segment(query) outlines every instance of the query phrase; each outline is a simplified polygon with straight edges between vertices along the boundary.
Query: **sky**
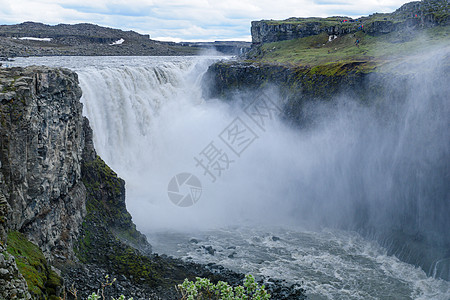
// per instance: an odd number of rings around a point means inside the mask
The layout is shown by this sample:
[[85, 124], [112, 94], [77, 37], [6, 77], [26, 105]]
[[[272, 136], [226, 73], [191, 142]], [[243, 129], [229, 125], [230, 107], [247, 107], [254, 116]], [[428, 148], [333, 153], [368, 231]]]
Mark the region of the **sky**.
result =
[[179, 0], [97, 0], [0, 0], [0, 24], [15, 24], [27, 21], [40, 22], [53, 25], [61, 23], [71, 24], [82, 23], [91, 23], [126, 30], [133, 30], [143, 34], [150, 34], [151, 38], [157, 40], [184, 41], [251, 40], [250, 33], [251, 21], [265, 19], [285, 19], [291, 17], [311, 17], [344, 16], [357, 17], [371, 14], [375, 12], [391, 12], [408, 1], [402, 0], [274, 0], [192, 0], [185, 1]]

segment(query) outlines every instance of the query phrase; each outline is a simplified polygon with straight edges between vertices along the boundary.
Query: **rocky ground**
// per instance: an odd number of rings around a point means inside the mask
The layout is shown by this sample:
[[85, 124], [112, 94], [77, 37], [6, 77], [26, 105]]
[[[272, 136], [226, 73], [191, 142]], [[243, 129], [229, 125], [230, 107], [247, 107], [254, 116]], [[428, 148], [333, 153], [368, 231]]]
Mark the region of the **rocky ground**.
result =
[[19, 271], [14, 257], [7, 252], [5, 247], [0, 243], [0, 298], [5, 296], [5, 299], [30, 299], [31, 297], [28, 291], [28, 287], [26, 282], [22, 275]]
[[[119, 295], [123, 295], [127, 298], [132, 297], [136, 300], [140, 299], [151, 300], [180, 299], [182, 295], [173, 287], [167, 287], [161, 286], [152, 288], [143, 283], [137, 283], [131, 278], [119, 273], [112, 273], [95, 265], [87, 264], [79, 264], [66, 267], [63, 272], [63, 277], [65, 281], [65, 292], [67, 299], [74, 299], [75, 292], [80, 299], [85, 299], [94, 292], [104, 293], [106, 299], [110, 299]], [[301, 286], [287, 283], [287, 282], [268, 278], [258, 283], [266, 285], [266, 289], [271, 295], [271, 299], [299, 300], [306, 299], [305, 292]], [[179, 264], [192, 269], [191, 272], [201, 274], [204, 272], [212, 272], [216, 278], [234, 285], [242, 285], [244, 275], [235, 273], [218, 265], [212, 264], [205, 266], [178, 261]], [[209, 277], [212, 275], [204, 274], [204, 276]], [[108, 279], [104, 276], [108, 273]], [[165, 259], [173, 259], [165, 257]]]

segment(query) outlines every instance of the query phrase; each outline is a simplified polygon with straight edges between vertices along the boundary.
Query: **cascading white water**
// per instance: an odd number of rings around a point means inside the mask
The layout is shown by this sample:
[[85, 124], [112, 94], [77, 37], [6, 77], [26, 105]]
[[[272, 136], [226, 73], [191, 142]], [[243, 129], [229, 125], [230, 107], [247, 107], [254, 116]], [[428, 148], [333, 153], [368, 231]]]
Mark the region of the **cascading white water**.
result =
[[[236, 117], [240, 117], [251, 126], [241, 107], [212, 100], [206, 102], [202, 99], [200, 80], [210, 61], [192, 58], [183, 60], [154, 62], [147, 66], [113, 66], [82, 69], [78, 70], [86, 113], [94, 130], [94, 140], [98, 153], [127, 181], [127, 202], [138, 225], [146, 232], [161, 228], [209, 228], [213, 226], [250, 222], [276, 224], [302, 221], [326, 226], [343, 225], [354, 230], [359, 218], [367, 218], [373, 223], [390, 227], [403, 225], [391, 219], [408, 217], [401, 214], [410, 212], [404, 207], [413, 205], [418, 218], [425, 217], [417, 222], [427, 230], [436, 230], [427, 224], [430, 210], [425, 206], [446, 196], [445, 178], [449, 164], [441, 159], [449, 156], [449, 134], [445, 129], [449, 122], [446, 116], [449, 109], [445, 96], [448, 87], [439, 79], [440, 71], [424, 72], [417, 79], [406, 82], [409, 90], [403, 97], [407, 101], [395, 99], [395, 89], [389, 90], [382, 100], [373, 100], [379, 107], [368, 107], [344, 97], [329, 105], [316, 105], [309, 109], [317, 116], [316, 125], [308, 130], [292, 129], [275, 119], [267, 129], [253, 128], [257, 138], [240, 157], [228, 152], [231, 165], [214, 184], [196, 164], [194, 158], [211, 142], [220, 143], [220, 134]], [[167, 184], [173, 176], [181, 172], [190, 172], [198, 176], [204, 185], [203, 198], [195, 205], [184, 210], [172, 204], [167, 197]], [[271, 93], [271, 99], [282, 105], [276, 94]], [[246, 103], [255, 95], [241, 95]], [[442, 216], [434, 215], [439, 222], [447, 222]], [[355, 206], [360, 206], [360, 211], [355, 214]], [[440, 63], [433, 61], [437, 70]], [[221, 150], [226, 151], [224, 143]]]
[[[311, 298], [376, 299], [391, 297], [398, 299], [448, 299], [450, 294], [449, 282], [427, 278], [424, 272], [387, 255], [384, 250], [351, 232], [302, 233], [298, 225], [342, 225], [354, 230], [361, 218], [381, 226], [400, 226], [407, 211], [416, 211], [414, 224], [418, 223], [433, 235], [446, 232], [447, 228], [435, 228], [427, 222], [430, 212], [427, 208], [441, 206], [433, 214], [436, 220], [446, 220], [439, 213], [447, 211], [445, 178], [448, 174], [449, 136], [449, 102], [444, 100], [449, 88], [428, 72], [409, 83], [408, 100], [397, 104], [394, 94], [371, 107], [343, 98], [333, 103], [310, 107], [318, 121], [312, 127], [304, 130], [293, 129], [276, 119], [264, 131], [253, 127], [258, 137], [240, 157], [229, 155], [234, 162], [213, 184], [193, 160], [212, 140], [226, 150], [226, 146], [220, 143], [219, 134], [238, 116], [250, 126], [251, 122], [242, 111], [242, 102], [236, 101], [231, 105], [220, 101], [202, 99], [200, 80], [212, 59], [192, 58], [132, 58], [74, 59], [60, 63], [75, 69], [79, 75], [85, 112], [94, 131], [94, 142], [99, 155], [126, 181], [127, 205], [139, 229], [150, 235], [154, 248], [175, 255], [193, 258], [197, 261], [214, 261], [245, 272], [250, 271], [296, 281], [305, 281]], [[178, 207], [168, 200], [167, 187], [171, 177], [181, 172], [195, 173], [202, 182], [204, 192], [198, 203], [188, 208]], [[172, 238], [159, 232], [169, 229], [185, 232], [226, 227], [237, 225], [258, 226], [259, 230], [240, 229], [199, 233], [203, 247], [211, 245], [220, 250], [214, 257], [207, 256], [199, 245], [188, 244], [190, 232], [171, 244], [167, 242]], [[294, 225], [294, 232], [272, 229], [274, 225]], [[268, 92], [274, 102], [282, 104], [275, 94]], [[248, 103], [252, 95], [240, 95]], [[272, 240], [273, 233], [282, 240]]]
[[[197, 95], [192, 95], [192, 99], [202, 99], [195, 88], [190, 88], [188, 84], [195, 85], [195, 81], [189, 82], [185, 78], [192, 71], [193, 63], [188, 61], [184, 64], [168, 63], [156, 66], [144, 67], [131, 67], [109, 68], [98, 70], [87, 70], [79, 71], [80, 84], [83, 89], [83, 98], [85, 113], [91, 121], [91, 125], [95, 130], [95, 145], [102, 157], [108, 162], [113, 164], [122, 171], [131, 170], [139, 166], [139, 158], [151, 159], [151, 149], [155, 142], [152, 136], [157, 129], [157, 118], [162, 106], [169, 106], [174, 100], [180, 105], [187, 96], [183, 93], [187, 90]], [[198, 76], [195, 72], [192, 76]]]
[[[296, 172], [300, 166], [296, 161], [299, 142], [295, 132], [276, 120], [265, 130], [255, 129], [258, 138], [241, 157], [228, 153], [231, 162], [230, 167], [216, 182], [212, 182], [195, 163], [194, 159], [211, 141], [217, 144], [219, 134], [237, 117], [244, 117], [240, 107], [212, 100], [206, 102], [202, 99], [200, 80], [211, 61], [200, 59], [187, 59], [176, 63], [162, 62], [156, 65], [145, 67], [110, 67], [98, 70], [88, 69], [78, 71], [85, 110], [94, 131], [94, 142], [99, 155], [127, 182], [127, 201], [128, 207], [140, 229], [146, 232], [170, 228], [180, 230], [204, 229], [233, 224], [279, 222], [289, 214], [292, 202], [281, 205], [277, 199], [282, 195], [289, 199], [295, 198]], [[184, 209], [174, 205], [167, 196], [167, 186], [171, 178], [181, 172], [195, 173], [203, 182], [203, 195], [196, 205]]]
[[[167, 194], [167, 185], [172, 176], [184, 171], [194, 171], [193, 156], [202, 149], [201, 147], [217, 134], [217, 130], [229, 119], [226, 105], [217, 102], [204, 104], [201, 95], [200, 80], [211, 60], [206, 59], [187, 59], [177, 62], [165, 62], [146, 67], [110, 67], [96, 71], [89, 69], [78, 71], [81, 86], [83, 90], [82, 101], [94, 132], [94, 143], [101, 157], [127, 181], [127, 199], [128, 207], [139, 227], [145, 231], [166, 228], [182, 228], [205, 227], [198, 215], [212, 213], [210, 203], [205, 206], [201, 204], [187, 211], [173, 205], [169, 200]], [[206, 224], [210, 224], [217, 214], [211, 214], [210, 220]]]

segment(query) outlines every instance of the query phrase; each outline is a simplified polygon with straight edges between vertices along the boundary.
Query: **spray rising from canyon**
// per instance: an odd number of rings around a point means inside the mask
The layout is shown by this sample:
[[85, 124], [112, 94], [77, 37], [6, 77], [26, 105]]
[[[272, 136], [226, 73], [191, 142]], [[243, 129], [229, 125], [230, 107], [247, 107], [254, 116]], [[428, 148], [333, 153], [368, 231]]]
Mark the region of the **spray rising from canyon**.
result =
[[[139, 229], [145, 232], [172, 229], [181, 231], [239, 225], [299, 225], [309, 227], [336, 226], [375, 235], [396, 230], [445, 248], [450, 242], [449, 206], [450, 146], [450, 104], [448, 100], [450, 90], [442, 65], [449, 54], [448, 47], [427, 56], [415, 57], [414, 64], [408, 63], [398, 67], [398, 81], [391, 81], [385, 90], [373, 95], [368, 94], [369, 103], [363, 103], [345, 95], [337, 95], [334, 101], [320, 104], [312, 103], [305, 106], [307, 113], [314, 116], [313, 122], [304, 128], [295, 128], [278, 119], [272, 120], [264, 129], [252, 127], [257, 138], [237, 157], [220, 141], [220, 134], [238, 117], [251, 128], [251, 119], [246, 119], [243, 108], [254, 100], [255, 94], [246, 93], [236, 96], [240, 100], [227, 102], [202, 98], [201, 79], [212, 60], [187, 58], [137, 67], [110, 67], [82, 70], [78, 72], [83, 92], [84, 109], [94, 131], [94, 142], [99, 154], [126, 182], [128, 207]], [[168, 183], [174, 175], [183, 172], [193, 173], [201, 180], [203, 191], [200, 199], [194, 206], [183, 208], [175, 205], [169, 200], [167, 192]], [[230, 160], [229, 166], [214, 183], [196, 163], [195, 159], [212, 142], [227, 154]], [[272, 89], [264, 93], [281, 108], [284, 102]]]

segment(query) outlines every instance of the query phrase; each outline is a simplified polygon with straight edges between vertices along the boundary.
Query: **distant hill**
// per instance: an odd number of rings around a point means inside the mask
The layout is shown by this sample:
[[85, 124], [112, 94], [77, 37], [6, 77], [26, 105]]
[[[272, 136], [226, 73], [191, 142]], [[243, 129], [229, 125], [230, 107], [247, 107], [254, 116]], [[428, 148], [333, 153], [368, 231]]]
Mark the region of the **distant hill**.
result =
[[85, 23], [72, 25], [64, 24], [60, 24], [53, 26], [41, 23], [29, 22], [25, 22], [17, 25], [0, 25], [0, 36], [7, 37], [26, 37], [51, 38], [59, 44], [70, 45], [75, 45], [75, 43], [110, 43], [121, 38], [124, 38], [135, 41], [140, 40], [142, 41], [151, 39], [149, 35], [142, 35], [132, 31], [123, 31], [119, 29], [115, 29], [92, 24]]
[[40, 23], [30, 22], [26, 22], [16, 25], [0, 25], [0, 57], [31, 56], [66, 55], [142, 55], [194, 55], [198, 53], [198, 49], [171, 43], [167, 43], [151, 40], [149, 35], [144, 35], [131, 31], [127, 31], [99, 26], [94, 24], [78, 24], [74, 25], [60, 24], [52, 26]]

